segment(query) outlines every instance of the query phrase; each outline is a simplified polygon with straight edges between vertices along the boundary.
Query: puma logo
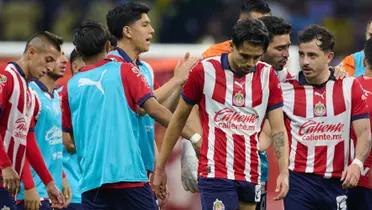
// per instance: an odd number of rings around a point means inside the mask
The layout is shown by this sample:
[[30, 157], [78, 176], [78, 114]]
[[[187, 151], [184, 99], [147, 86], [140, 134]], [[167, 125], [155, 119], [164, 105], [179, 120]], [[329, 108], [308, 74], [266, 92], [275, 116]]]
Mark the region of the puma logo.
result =
[[324, 94], [325, 92], [322, 93], [322, 94], [318, 92], [315, 92], [315, 95], [318, 96], [320, 96], [324, 101]]
[[95, 86], [98, 90], [102, 92], [102, 94], [104, 94], [104, 90], [101, 83], [103, 77], [107, 70], [108, 69], [104, 70], [101, 74], [100, 79], [97, 81], [92, 80], [87, 78], [80, 78], [78, 82], [78, 87], [87, 86]]
[[364, 176], [366, 176], [367, 175], [369, 170], [371, 169], [367, 167], [365, 168], [361, 171], [361, 175]]
[[240, 83], [236, 81], [233, 83], [240, 88], [243, 89], [243, 84]]

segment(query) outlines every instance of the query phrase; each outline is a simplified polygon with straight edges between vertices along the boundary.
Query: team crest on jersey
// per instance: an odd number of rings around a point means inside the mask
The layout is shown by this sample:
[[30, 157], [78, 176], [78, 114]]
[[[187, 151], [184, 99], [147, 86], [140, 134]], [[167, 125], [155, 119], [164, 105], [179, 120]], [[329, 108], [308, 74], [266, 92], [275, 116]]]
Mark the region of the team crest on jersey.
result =
[[5, 83], [7, 81], [7, 77], [6, 76], [1, 74], [0, 77], [0, 85]]
[[221, 200], [217, 199], [216, 199], [213, 204], [213, 210], [225, 210], [225, 206]]
[[319, 102], [315, 104], [314, 111], [315, 116], [320, 117], [320, 116], [324, 116], [326, 112], [326, 108], [324, 104], [320, 102]]
[[243, 106], [244, 104], [245, 99], [243, 94], [239, 91], [239, 92], [236, 93], [233, 97], [233, 104], [236, 106]]

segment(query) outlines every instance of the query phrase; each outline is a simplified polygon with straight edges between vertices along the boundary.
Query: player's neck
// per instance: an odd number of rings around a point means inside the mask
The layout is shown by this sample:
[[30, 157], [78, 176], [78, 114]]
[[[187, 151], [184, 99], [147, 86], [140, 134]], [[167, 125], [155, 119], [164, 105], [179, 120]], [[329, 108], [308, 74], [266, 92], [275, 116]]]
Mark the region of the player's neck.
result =
[[364, 76], [368, 77], [372, 77], [372, 68], [367, 68], [365, 72], [365, 75]]
[[39, 79], [40, 83], [41, 81], [47, 88], [49, 93], [50, 93], [55, 89], [56, 85], [56, 80], [47, 75], [44, 76]]
[[136, 49], [133, 45], [131, 45], [129, 41], [122, 40], [118, 42], [118, 47], [122, 49], [132, 60], [134, 62], [136, 62], [138, 60], [139, 54]]
[[104, 59], [105, 59], [107, 53], [104, 51], [100, 53], [94, 56], [87, 57], [89, 58], [84, 57], [83, 60], [86, 65], [93, 65]]
[[28, 80], [32, 78], [29, 78], [29, 71], [28, 66], [29, 66], [27, 61], [23, 58], [25, 57], [21, 57], [20, 59], [15, 62], [22, 70], [25, 75], [27, 81]]
[[330, 75], [331, 72], [330, 72], [329, 69], [322, 71], [317, 77], [313, 78], [307, 78], [305, 75], [305, 79], [308, 84], [316, 85], [320, 85], [324, 83], [329, 79]]

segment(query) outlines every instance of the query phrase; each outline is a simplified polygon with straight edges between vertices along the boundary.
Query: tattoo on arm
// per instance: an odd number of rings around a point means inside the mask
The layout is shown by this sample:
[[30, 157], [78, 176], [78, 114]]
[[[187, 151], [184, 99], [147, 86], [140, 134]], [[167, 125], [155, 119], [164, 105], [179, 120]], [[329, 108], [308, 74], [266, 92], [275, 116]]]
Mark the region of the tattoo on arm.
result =
[[280, 159], [281, 157], [281, 147], [285, 146], [284, 145], [284, 132], [280, 132], [273, 134], [272, 137], [274, 143], [274, 147], [277, 158]]

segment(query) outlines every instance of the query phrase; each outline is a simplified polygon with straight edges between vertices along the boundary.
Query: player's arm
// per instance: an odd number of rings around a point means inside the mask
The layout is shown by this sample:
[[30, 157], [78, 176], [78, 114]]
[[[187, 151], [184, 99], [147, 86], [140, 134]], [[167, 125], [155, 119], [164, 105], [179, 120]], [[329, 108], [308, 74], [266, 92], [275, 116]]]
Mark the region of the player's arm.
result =
[[[18, 191], [20, 184], [20, 177], [19, 175], [14, 168], [10, 159], [6, 151], [3, 139], [3, 136], [0, 136], [0, 168], [2, 171], [3, 187], [8, 191], [13, 194], [14, 194]], [[6, 72], [4, 72], [1, 76], [5, 78], [5, 82], [3, 81], [0, 85], [0, 117], [3, 118], [3, 113], [2, 113], [5, 107], [5, 105], [9, 99], [12, 93], [13, 89], [13, 80], [11, 76], [11, 75]]]
[[288, 191], [289, 187], [288, 180], [288, 157], [289, 153], [288, 142], [288, 138], [284, 122], [284, 117], [282, 109], [283, 103], [282, 93], [277, 76], [275, 74], [273, 69], [271, 69], [269, 80], [270, 80], [269, 89], [269, 93], [268, 110], [267, 117], [270, 124], [271, 130], [271, 138], [273, 143], [276, 156], [278, 162], [279, 170], [279, 174], [277, 179], [276, 188], [277, 196], [273, 198], [276, 200], [283, 199], [286, 195]]
[[159, 88], [154, 91], [154, 94], [160, 104], [164, 105], [167, 108], [171, 110], [171, 106], [173, 108], [178, 101], [180, 95], [180, 91], [182, 86], [187, 79], [189, 72], [196, 63], [198, 60], [198, 58], [190, 56], [190, 54], [186, 53], [183, 59], [177, 63], [177, 64], [174, 70], [174, 76], [167, 82]]
[[367, 108], [367, 104], [361, 88], [360, 83], [356, 80], [354, 80], [352, 87], [352, 126], [354, 130], [356, 138], [356, 142], [355, 157], [351, 164], [349, 165], [343, 173], [341, 179], [343, 182], [343, 187], [355, 187], [358, 183], [360, 176], [360, 174], [363, 169], [363, 163], [367, 158], [370, 151], [371, 145], [371, 132], [369, 114]]
[[75, 153], [76, 151], [75, 145], [72, 133], [73, 133], [71, 118], [71, 113], [68, 100], [67, 84], [66, 87], [62, 89], [61, 98], [62, 98], [61, 102], [62, 118], [62, 126], [63, 134], [62, 132], [63, 143], [66, 149], [69, 153]]
[[271, 133], [271, 127], [269, 122], [266, 118], [264, 121], [264, 122], [261, 133], [260, 132], [259, 139], [259, 147], [260, 151], [264, 151], [268, 149], [271, 145], [272, 144]]

